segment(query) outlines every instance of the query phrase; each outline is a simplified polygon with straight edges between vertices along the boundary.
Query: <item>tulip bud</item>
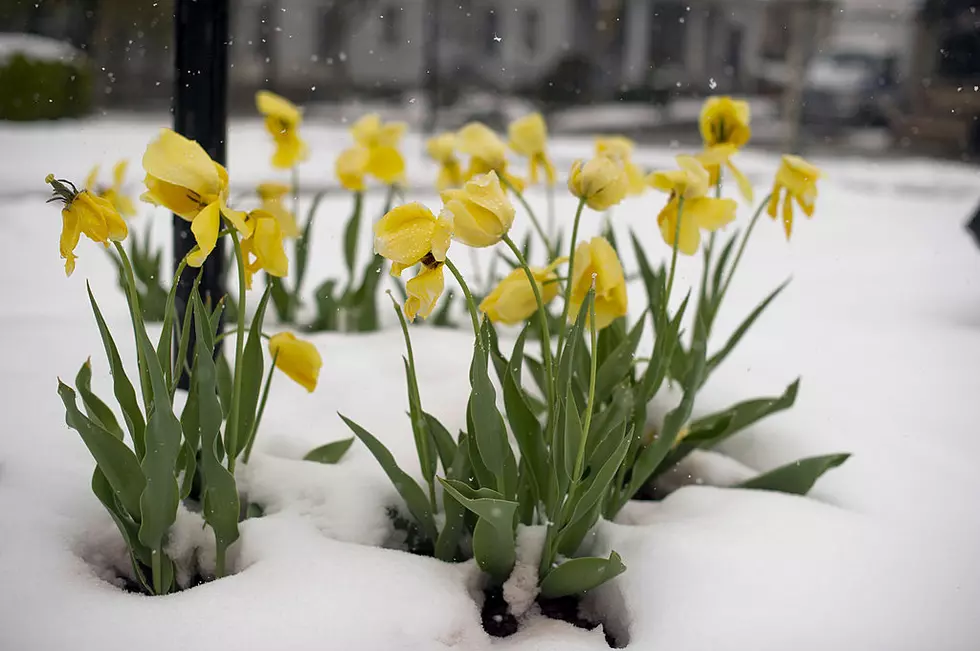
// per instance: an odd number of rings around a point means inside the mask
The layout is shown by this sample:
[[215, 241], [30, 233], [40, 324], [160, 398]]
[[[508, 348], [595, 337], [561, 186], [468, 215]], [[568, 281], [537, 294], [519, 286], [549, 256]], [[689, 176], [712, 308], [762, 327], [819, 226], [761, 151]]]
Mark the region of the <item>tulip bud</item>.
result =
[[595, 211], [604, 211], [617, 204], [625, 197], [629, 188], [629, 181], [622, 163], [605, 156], [598, 156], [586, 162], [579, 160], [573, 163], [568, 182], [568, 187], [572, 194], [586, 201], [587, 205]]
[[511, 227], [515, 216], [515, 209], [506, 195], [495, 172], [474, 176], [460, 189], [445, 190], [441, 194], [445, 206], [443, 214], [451, 217], [454, 226], [456, 239], [471, 247], [480, 248], [492, 246], [501, 240]]
[[[517, 324], [527, 319], [537, 311], [537, 301], [525, 270], [519, 267], [510, 272], [481, 303], [479, 308], [491, 321], [511, 325]], [[548, 304], [557, 296], [559, 288], [554, 268], [558, 263], [564, 263], [564, 258], [546, 268], [530, 268], [544, 304]]]
[[626, 284], [623, 269], [615, 251], [606, 239], [597, 236], [589, 242], [581, 242], [576, 249], [574, 265], [571, 275], [570, 318], [574, 320], [595, 281], [595, 326], [599, 331], [611, 324], [614, 320], [627, 314], [627, 301]]

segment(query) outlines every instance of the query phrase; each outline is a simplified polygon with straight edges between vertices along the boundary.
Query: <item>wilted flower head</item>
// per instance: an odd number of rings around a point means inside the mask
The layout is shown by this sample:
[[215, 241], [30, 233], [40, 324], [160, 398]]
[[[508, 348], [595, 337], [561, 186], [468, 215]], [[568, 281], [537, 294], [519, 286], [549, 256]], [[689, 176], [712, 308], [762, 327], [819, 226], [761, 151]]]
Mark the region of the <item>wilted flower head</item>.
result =
[[273, 155], [272, 162], [273, 167], [285, 169], [294, 166], [308, 157], [308, 147], [300, 137], [298, 132], [302, 119], [302, 114], [299, 108], [284, 98], [268, 91], [262, 90], [255, 95], [257, 109], [265, 118], [265, 125], [267, 130], [273, 138], [276, 147]]
[[[819, 169], [801, 157], [790, 155], [784, 155], [777, 173], [767, 208], [768, 213], [774, 220], [781, 213], [785, 233], [788, 241], [791, 235], [794, 215], [793, 202], [797, 203], [808, 218], [813, 215], [817, 193], [816, 181], [823, 175]], [[782, 203], [780, 212], [780, 199], [782, 195]]]
[[737, 206], [734, 200], [708, 197], [710, 176], [697, 159], [687, 155], [678, 155], [677, 160], [679, 169], [650, 174], [650, 182], [652, 186], [669, 194], [668, 202], [658, 215], [658, 223], [664, 241], [673, 248], [676, 244], [678, 251], [687, 255], [696, 253], [700, 244], [700, 229], [715, 231], [734, 220]]
[[[407, 126], [402, 122], [383, 122], [378, 114], [369, 114], [360, 118], [352, 125], [350, 130], [357, 147], [365, 151], [367, 155], [364, 172], [377, 178], [384, 183], [390, 185], [400, 182], [404, 179], [405, 163], [398, 146]], [[359, 162], [353, 154], [348, 154], [349, 158], [347, 163]], [[340, 167], [340, 161], [338, 161], [338, 176]], [[362, 157], [363, 153], [355, 156]]]
[[555, 182], [555, 168], [546, 151], [547, 139], [547, 128], [543, 116], [539, 113], [532, 113], [514, 121], [509, 125], [508, 132], [510, 146], [516, 153], [529, 159], [529, 177], [532, 184], [537, 183], [539, 167], [543, 170], [546, 182], [550, 185]]
[[[604, 237], [594, 237], [590, 242], [580, 242], [576, 249], [574, 264], [569, 281], [571, 285], [569, 318], [575, 319], [594, 282], [595, 286], [595, 329], [600, 330], [608, 326], [616, 319], [626, 315], [628, 307], [625, 278], [622, 266], [614, 249]], [[589, 326], [594, 325], [587, 321]]]
[[128, 236], [128, 229], [124, 220], [109, 201], [86, 190], [79, 191], [70, 181], [56, 179], [50, 173], [44, 181], [52, 187], [53, 195], [49, 201], [62, 203], [63, 226], [59, 244], [61, 256], [65, 261], [65, 272], [68, 277], [74, 272], [76, 257], [74, 251], [82, 234], [93, 241], [107, 245], [109, 241], [122, 241]]

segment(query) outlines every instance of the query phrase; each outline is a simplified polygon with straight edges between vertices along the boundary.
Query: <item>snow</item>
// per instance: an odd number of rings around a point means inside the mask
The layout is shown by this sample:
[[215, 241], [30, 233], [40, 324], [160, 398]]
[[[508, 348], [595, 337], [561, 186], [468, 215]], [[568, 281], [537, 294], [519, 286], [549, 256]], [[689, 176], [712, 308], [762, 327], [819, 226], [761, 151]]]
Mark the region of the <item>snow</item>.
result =
[[[660, 503], [631, 504], [615, 523], [601, 522], [590, 542], [596, 555], [616, 549], [628, 567], [625, 574], [591, 594], [585, 604], [634, 649], [739, 651], [852, 649], [894, 651], [975, 649], [980, 637], [975, 611], [980, 599], [980, 514], [974, 502], [980, 488], [975, 407], [980, 381], [980, 253], [962, 227], [978, 198], [976, 169], [949, 163], [826, 159], [815, 218], [799, 218], [789, 245], [778, 226], [763, 216], [718, 320], [715, 346], [772, 287], [791, 275], [792, 283], [699, 394], [696, 416], [746, 398], [778, 394], [799, 375], [803, 377], [797, 405], [730, 439], [719, 451], [690, 458], [690, 473], [705, 484], [725, 485], [803, 456], [848, 451], [853, 458], [821, 479], [808, 498], [699, 485], [684, 486]], [[125, 571], [111, 521], [87, 488], [93, 464], [79, 437], [65, 426], [54, 377], [70, 381], [85, 358], [92, 354], [95, 391], [108, 398], [111, 385], [83, 287], [87, 277], [129, 363], [134, 358], [125, 308], [108, 258], [83, 240], [76, 275], [65, 280], [56, 248], [61, 219], [44, 201], [42, 180], [48, 170], [78, 180], [92, 164], [129, 156], [133, 192], [142, 149], [165, 119], [113, 117], [49, 125], [0, 125], [0, 218], [6, 229], [0, 248], [5, 302], [0, 317], [4, 433], [0, 440], [0, 649], [123, 650], [136, 638], [147, 651], [181, 648], [309, 650], [327, 648], [604, 650], [603, 635], [542, 618], [528, 607], [523, 628], [510, 639], [490, 640], [479, 625], [479, 573], [473, 562], [453, 566], [388, 548], [394, 535], [384, 509], [399, 506], [398, 496], [370, 454], [357, 442], [334, 467], [304, 462], [301, 455], [316, 445], [351, 436], [334, 412], [341, 411], [384, 441], [407, 472], [418, 475], [401, 364], [403, 341], [386, 304], [386, 330], [368, 335], [314, 335], [326, 365], [314, 396], [278, 375], [251, 463], [240, 471], [241, 488], [267, 508], [265, 517], [247, 520], [230, 558], [235, 575], [163, 598], [129, 595], [101, 578], [108, 566]], [[423, 404], [453, 432], [463, 426], [471, 339], [466, 330], [412, 329]], [[257, 120], [233, 123], [229, 143], [234, 195], [267, 178], [270, 149]], [[323, 202], [314, 238], [308, 289], [328, 274], [344, 277], [339, 237], [351, 203], [344, 195]], [[614, 208], [611, 218], [622, 243], [634, 227], [655, 259], [667, 253], [653, 222], [664, 196], [651, 193]], [[313, 155], [301, 172], [309, 188], [332, 186], [332, 158], [349, 138], [345, 131], [312, 121], [304, 127]], [[171, 543], [187, 571], [212, 563], [209, 538], [194, 514], [182, 512]], [[420, 137], [408, 136], [410, 195], [434, 206], [433, 166], [421, 160]], [[778, 158], [749, 150], [737, 159], [763, 194]], [[590, 140], [558, 139], [552, 148], [560, 168], [592, 151]], [[635, 160], [648, 167], [670, 164], [673, 150], [640, 147]], [[697, 283], [699, 258], [680, 260], [678, 286]], [[472, 272], [471, 256], [457, 243], [448, 252], [465, 275]], [[527, 605], [527, 586], [518, 575], [511, 585], [512, 604]], [[169, 218], [156, 212], [155, 240], [168, 243]], [[586, 212], [581, 237], [597, 232], [603, 218]], [[642, 304], [642, 287], [632, 285], [630, 295], [634, 318]], [[574, 206], [562, 191], [556, 204], [560, 221]], [[384, 197], [369, 195], [366, 215], [377, 215]], [[627, 269], [636, 268], [629, 250], [622, 255]], [[544, 196], [534, 193], [530, 201], [543, 210]]]
[[68, 43], [34, 34], [18, 33], [0, 33], [0, 65], [16, 54], [20, 54], [29, 59], [53, 62], [71, 61], [81, 56], [81, 53]]

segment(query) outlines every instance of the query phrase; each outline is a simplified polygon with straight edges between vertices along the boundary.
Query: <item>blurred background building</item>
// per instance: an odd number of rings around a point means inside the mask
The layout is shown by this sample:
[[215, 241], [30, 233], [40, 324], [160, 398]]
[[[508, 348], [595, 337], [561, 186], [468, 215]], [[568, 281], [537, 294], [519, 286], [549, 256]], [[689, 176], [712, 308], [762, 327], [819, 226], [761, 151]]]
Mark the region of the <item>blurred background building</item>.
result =
[[[676, 139], [696, 114], [697, 99], [714, 92], [747, 95], [752, 101], [760, 144], [851, 148], [908, 149], [956, 157], [980, 154], [980, 20], [974, 0], [236, 0], [231, 3], [230, 105], [235, 113], [253, 112], [253, 91], [266, 87], [309, 106], [312, 113], [343, 120], [351, 103], [375, 103], [422, 125], [451, 127], [473, 117], [498, 123], [532, 106], [548, 112], [554, 129], [569, 131], [620, 130], [639, 138]], [[91, 108], [98, 110], [165, 110], [171, 101], [173, 0], [0, 0], [0, 61], [18, 52], [45, 53], [51, 43], [26, 34], [70, 44], [91, 70]]]

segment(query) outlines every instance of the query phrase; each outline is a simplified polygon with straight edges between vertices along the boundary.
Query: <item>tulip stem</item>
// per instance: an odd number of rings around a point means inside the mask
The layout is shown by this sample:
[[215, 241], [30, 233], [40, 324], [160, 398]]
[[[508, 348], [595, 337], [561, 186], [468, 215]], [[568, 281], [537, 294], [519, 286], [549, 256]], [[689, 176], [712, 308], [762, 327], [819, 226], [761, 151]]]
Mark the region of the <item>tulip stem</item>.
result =
[[553, 382], [555, 370], [553, 364], [551, 347], [550, 330], [548, 324], [548, 315], [536, 280], [519, 248], [508, 235], [504, 234], [502, 239], [512, 251], [523, 269], [530, 284], [537, 303], [542, 339], [541, 344], [544, 367], [551, 381], [545, 383], [547, 389], [548, 418], [552, 416], [555, 400]]
[[772, 194], [763, 199], [753, 216], [751, 220], [737, 252], [735, 258], [717, 299], [716, 306], [720, 305], [726, 293], [741, 259], [749, 239], [753, 231], [754, 227], [760, 216], [764, 207], [768, 204]]
[[299, 178], [298, 165], [294, 165], [291, 169], [292, 192], [293, 198], [293, 218], [295, 219], [299, 212]]
[[120, 242], [112, 241], [122, 261], [127, 281], [127, 296], [136, 339], [136, 348], [141, 388], [145, 410], [149, 413], [152, 393], [147, 368], [142, 354], [139, 340], [140, 332], [145, 332], [133, 268], [124, 246]]
[[476, 303], [462, 275], [448, 257], [445, 258], [445, 264], [455, 278], [459, 286], [465, 297], [474, 332], [478, 340], [480, 339], [480, 323]]
[[568, 259], [568, 281], [566, 282], [564, 294], [564, 303], [558, 342], [558, 355], [563, 348], [567, 322], [570, 308], [570, 302], [572, 278], [574, 268], [576, 247], [576, 243], [581, 216], [586, 203], [585, 199], [580, 199], [574, 219], [572, 229], [570, 251]]
[[232, 401], [225, 432], [225, 449], [228, 455], [228, 470], [233, 476], [237, 459], [238, 430], [240, 414], [242, 375], [242, 359], [244, 350], [246, 291], [245, 269], [240, 240], [236, 233], [232, 233], [231, 238], [234, 248], [238, 273], [238, 296], [236, 351]]
[[677, 214], [672, 252], [671, 263], [663, 303], [661, 328], [669, 317], [669, 301], [672, 291], [672, 287], [675, 275], [678, 252], [679, 239], [681, 228], [684, 200], [683, 196], [679, 196], [678, 201]]
[[[556, 237], [555, 228], [555, 190], [553, 181], [547, 184], [546, 196], [547, 200], [547, 232], [549, 239]], [[557, 241], [555, 243], [555, 253], [557, 258], [557, 253], [561, 243]]]
[[526, 211], [534, 227], [546, 248], [549, 262], [557, 256], [557, 252], [552, 249], [549, 238], [543, 229], [534, 212], [526, 200], [523, 194], [505, 177], [501, 175], [500, 179], [501, 183], [513, 193]]
[[278, 356], [279, 348], [273, 355], [263, 391], [259, 404], [258, 410], [246, 443], [242, 459], [243, 463], [247, 464], [249, 460], [252, 449], [257, 433], [259, 424], [262, 418], [270, 390], [273, 374]]

